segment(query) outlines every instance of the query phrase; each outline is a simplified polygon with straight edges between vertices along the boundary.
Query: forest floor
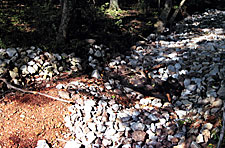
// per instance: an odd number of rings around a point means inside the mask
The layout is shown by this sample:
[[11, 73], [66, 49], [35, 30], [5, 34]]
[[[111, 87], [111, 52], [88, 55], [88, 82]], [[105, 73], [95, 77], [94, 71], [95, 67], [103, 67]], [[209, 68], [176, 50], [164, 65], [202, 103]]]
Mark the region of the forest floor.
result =
[[[65, 142], [59, 140], [61, 139], [68, 140], [72, 137], [65, 137], [68, 132], [68, 128], [64, 124], [64, 116], [67, 112], [68, 104], [57, 101], [52, 100], [49, 98], [38, 95], [29, 94], [25, 94], [18, 92], [11, 92], [1, 99], [0, 106], [0, 122], [0, 130], [1, 130], [0, 137], [0, 147], [5, 148], [11, 147], [13, 148], [37, 147], [37, 141], [42, 139], [46, 139], [49, 143], [51, 145], [55, 147], [63, 147], [65, 144]], [[53, 96], [57, 96], [58, 91], [54, 88], [48, 88], [41, 91], [41, 92], [46, 93]]]
[[[137, 123], [146, 126], [146, 130], [141, 133], [150, 135], [141, 141], [149, 141], [150, 146], [156, 137], [156, 147], [161, 144], [160, 140], [166, 142], [160, 146], [177, 145], [184, 148], [183, 143], [195, 146], [207, 146], [211, 142], [209, 136], [213, 135], [213, 129], [218, 129], [221, 125], [221, 100], [216, 97], [211, 97], [222, 88], [222, 80], [220, 76], [224, 73], [223, 59], [224, 53], [220, 54], [224, 49], [224, 30], [218, 36], [213, 28], [206, 31], [193, 23], [189, 30], [190, 34], [185, 33], [168, 37], [162, 36], [162, 39], [151, 38], [147, 41], [138, 42], [128, 56], [120, 54], [109, 61], [101, 61], [104, 57], [95, 56], [101, 49], [97, 45], [92, 47], [95, 53], [87, 54], [87, 56], [96, 58], [105, 64], [103, 68], [107, 67], [110, 71], [102, 74], [105, 79], [97, 80], [93, 78], [82, 76], [75, 78], [66, 78], [61, 81], [42, 83], [42, 86], [50, 86], [33, 88], [31, 89], [57, 97], [59, 96], [59, 90], [56, 88], [57, 84], [69, 84], [80, 87], [89, 93], [94, 95], [86, 97], [86, 103], [93, 99], [95, 104], [92, 111], [102, 107], [99, 102], [105, 102], [109, 117], [105, 119], [108, 123], [113, 121], [115, 126], [118, 121], [112, 118], [110, 113], [120, 119], [119, 112], [130, 111], [129, 104], [131, 100], [135, 100], [139, 96], [139, 107], [134, 104], [131, 108], [136, 111], [129, 112], [130, 114], [139, 114], [132, 117], [128, 116], [127, 126], [130, 130], [127, 135], [124, 131], [123, 137], [128, 144], [131, 140], [133, 145], [138, 144], [135, 139], [141, 138], [135, 135], [136, 131], [133, 128], [133, 123], [140, 119]], [[51, 147], [63, 148], [68, 140], [75, 139], [72, 135], [77, 135], [81, 133], [71, 133], [66, 125], [65, 117], [74, 116], [68, 109], [71, 105], [56, 101], [49, 98], [38, 95], [15, 92], [9, 92], [4, 98], [0, 98], [0, 147], [24, 148], [25, 147], [36, 147], [37, 141], [45, 139]], [[162, 90], [164, 94], [160, 94], [164, 99], [153, 98], [141, 93], [152, 91], [153, 84], [145, 83], [152, 77], [162, 80], [172, 77], [186, 83], [186, 85], [181, 98], [172, 95], [172, 91], [170, 87], [163, 87], [169, 90]], [[139, 34], [140, 29], [148, 28], [142, 21], [136, 19], [137, 13], [134, 12], [135, 17], [130, 16], [122, 29], [129, 33], [130, 29]], [[107, 42], [121, 47], [127, 50], [119, 39], [128, 40], [118, 35], [116, 40], [113, 35], [109, 33], [104, 38]], [[92, 129], [84, 127], [88, 125], [80, 121], [76, 121], [81, 123], [81, 128], [86, 128], [83, 134], [91, 133]], [[129, 99], [125, 105], [117, 100], [122, 95]], [[160, 133], [166, 130], [165, 124], [175, 128], [167, 133]], [[79, 115], [75, 107], [74, 109], [75, 115], [79, 116], [79, 119], [85, 120], [85, 114]], [[153, 122], [152, 115], [150, 123], [146, 123], [152, 112], [157, 115]], [[75, 120], [71, 121], [67, 121], [71, 129], [75, 129]], [[199, 23], [204, 27], [212, 24], [205, 13], [207, 25]], [[115, 115], [109, 110], [113, 110], [115, 106], [120, 106]], [[121, 133], [118, 128], [112, 125], [111, 129], [117, 133]], [[90, 142], [99, 142], [96, 132], [93, 137], [98, 140]], [[99, 119], [95, 113], [91, 113], [94, 119]], [[82, 93], [78, 92], [75, 96], [84, 97]], [[108, 128], [110, 124], [106, 125], [104, 120], [101, 124]], [[86, 140], [81, 137], [76, 139], [82, 142]], [[220, 70], [214, 69], [213, 61]], [[69, 95], [73, 96], [75, 92], [71, 92], [68, 88]], [[141, 72], [144, 68], [148, 75], [145, 75]], [[173, 100], [171, 101], [167, 94], [170, 93]], [[206, 54], [212, 56], [201, 59]], [[203, 88], [213, 85], [209, 90]], [[104, 135], [99, 139], [106, 141]], [[151, 33], [144, 30], [146, 36]], [[204, 129], [206, 125], [210, 125], [209, 129]], [[101, 43], [102, 39], [94, 38]], [[190, 117], [191, 123], [185, 120]], [[216, 38], [221, 38], [218, 44]], [[152, 21], [145, 20], [145, 24]], [[102, 93], [102, 89], [104, 93], [108, 93], [108, 96]], [[205, 97], [208, 92], [210, 97]], [[183, 118], [183, 113], [188, 115]], [[182, 23], [180, 27], [186, 27]], [[202, 64], [202, 60], [206, 60], [204, 64]], [[85, 83], [91, 80], [91, 84]], [[166, 84], [166, 81], [158, 81]], [[225, 13], [219, 14], [223, 17]], [[87, 112], [84, 107], [82, 111]], [[184, 137], [186, 141], [182, 143]], [[134, 45], [127, 42], [130, 46]], [[146, 61], [147, 65], [143, 65]], [[202, 72], [199, 73], [201, 67]], [[209, 72], [213, 76], [208, 75]], [[157, 128], [157, 131], [152, 130]], [[208, 80], [210, 78], [210, 85]], [[154, 126], [149, 127], [150, 124]], [[151, 130], [155, 132], [148, 132]], [[192, 31], [196, 37], [194, 37]], [[113, 143], [113, 140], [109, 145]]]

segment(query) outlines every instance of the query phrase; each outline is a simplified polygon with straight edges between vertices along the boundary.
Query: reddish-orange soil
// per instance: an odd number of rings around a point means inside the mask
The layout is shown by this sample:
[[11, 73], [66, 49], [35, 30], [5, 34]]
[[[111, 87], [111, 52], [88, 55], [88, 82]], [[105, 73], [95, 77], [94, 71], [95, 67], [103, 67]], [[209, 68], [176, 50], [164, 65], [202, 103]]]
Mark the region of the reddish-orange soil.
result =
[[[6, 94], [5, 98], [1, 98], [0, 107], [0, 147], [5, 148], [11, 147], [14, 148], [36, 147], [37, 141], [41, 139], [45, 139], [49, 143], [51, 147], [62, 147], [66, 144], [61, 140], [57, 140], [60, 139], [69, 140], [64, 136], [68, 133], [68, 129], [64, 125], [64, 121], [63, 117], [67, 111], [68, 104], [61, 102], [52, 100], [52, 99], [37, 95], [31, 94], [25, 94], [17, 92], [15, 93]], [[46, 91], [40, 91], [46, 93], [53, 96], [57, 96], [57, 91], [53, 88]]]

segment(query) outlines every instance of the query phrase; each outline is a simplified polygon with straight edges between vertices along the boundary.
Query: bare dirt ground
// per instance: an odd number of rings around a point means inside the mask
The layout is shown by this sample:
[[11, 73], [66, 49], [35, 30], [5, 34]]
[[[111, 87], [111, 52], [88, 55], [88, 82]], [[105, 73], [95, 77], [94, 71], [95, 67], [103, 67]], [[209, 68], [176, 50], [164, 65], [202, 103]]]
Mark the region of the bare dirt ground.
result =
[[[12, 148], [37, 147], [37, 141], [43, 139], [47, 140], [51, 147], [62, 147], [66, 144], [60, 139], [68, 140], [69, 137], [65, 136], [68, 130], [64, 125], [64, 121], [63, 117], [67, 111], [68, 104], [61, 102], [52, 100], [52, 99], [43, 96], [31, 94], [25, 94], [18, 92], [14, 93], [12, 92], [8, 94], [3, 98], [1, 98], [0, 107], [0, 147], [5, 148], [11, 147]], [[54, 88], [48, 88], [50, 89], [40, 91], [43, 93], [46, 93], [53, 96], [57, 96], [57, 90]]]

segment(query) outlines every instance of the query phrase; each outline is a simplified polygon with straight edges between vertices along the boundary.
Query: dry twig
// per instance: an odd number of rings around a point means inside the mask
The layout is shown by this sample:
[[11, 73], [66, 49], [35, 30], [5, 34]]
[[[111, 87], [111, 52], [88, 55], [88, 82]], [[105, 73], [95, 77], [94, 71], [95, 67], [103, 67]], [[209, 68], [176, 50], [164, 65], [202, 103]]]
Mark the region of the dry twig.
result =
[[58, 97], [54, 97], [50, 95], [35, 91], [31, 91], [22, 89], [14, 86], [7, 82], [7, 80], [3, 78], [0, 78], [0, 80], [4, 82], [7, 86], [9, 88], [14, 89], [18, 91], [20, 91], [24, 93], [36, 94], [50, 98], [55, 100], [71, 104], [73, 104], [73, 102], [71, 101], [65, 100]]

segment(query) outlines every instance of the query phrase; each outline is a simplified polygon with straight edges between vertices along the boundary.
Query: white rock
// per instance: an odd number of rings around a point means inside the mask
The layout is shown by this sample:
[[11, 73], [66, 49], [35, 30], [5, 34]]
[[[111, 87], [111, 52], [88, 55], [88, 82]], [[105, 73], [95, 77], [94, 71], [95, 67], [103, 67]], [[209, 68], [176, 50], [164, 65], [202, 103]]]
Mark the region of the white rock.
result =
[[65, 85], [63, 84], [58, 84], [56, 87], [56, 89], [64, 89], [65, 87]]
[[32, 74], [36, 72], [35, 68], [31, 66], [28, 66], [28, 72]]
[[213, 102], [211, 105], [212, 107], [216, 107], [217, 108], [222, 106], [223, 102], [222, 100], [218, 98], [219, 99], [217, 99], [214, 101]]
[[112, 108], [116, 113], [119, 109], [119, 105], [118, 104], [114, 104], [113, 106], [112, 104]]
[[88, 141], [88, 144], [91, 144], [96, 138], [95, 134], [93, 133], [95, 132], [88, 132], [86, 135], [86, 136], [88, 139], [87, 143]]
[[99, 57], [103, 56], [102, 55], [100, 51], [98, 49], [94, 54], [94, 56]]
[[176, 69], [179, 70], [181, 69], [181, 64], [180, 63], [176, 63], [175, 66]]
[[131, 144], [126, 144], [121, 147], [123, 148], [132, 148]]
[[88, 126], [90, 130], [91, 129], [94, 133], [96, 130], [96, 123], [88, 122]]
[[204, 138], [202, 134], [199, 134], [196, 139], [196, 143], [203, 143], [204, 142]]
[[111, 90], [113, 88], [111, 86], [107, 81], [104, 85], [106, 89]]
[[18, 51], [14, 48], [9, 48], [6, 50], [6, 54], [7, 53], [9, 57], [13, 57], [17, 52]]
[[104, 146], [108, 146], [112, 144], [112, 141], [107, 139], [103, 139], [102, 143]]
[[174, 136], [170, 135], [168, 135], [167, 140], [169, 141], [173, 141], [171, 140], [175, 137]]
[[101, 77], [98, 71], [99, 70], [94, 70], [91, 75], [91, 77], [98, 79], [102, 78]]
[[152, 114], [151, 113], [148, 117], [151, 121], [155, 122], [159, 120], [159, 118]]
[[195, 91], [197, 87], [196, 85], [192, 84], [190, 85], [189, 86], [188, 84], [187, 89], [191, 91]]
[[199, 144], [194, 141], [192, 141], [191, 146], [191, 148], [202, 148]]
[[102, 133], [106, 131], [106, 126], [105, 126], [101, 124], [97, 124], [97, 128], [98, 132], [101, 132]]
[[61, 60], [63, 58], [58, 54], [52, 54], [58, 59], [56, 60]]
[[145, 129], [145, 125], [141, 123], [138, 123], [134, 122], [132, 123], [131, 124], [131, 129], [134, 131], [143, 131]]
[[167, 69], [168, 69], [169, 72], [176, 72], [175, 67], [172, 65], [168, 65]]
[[35, 148], [50, 148], [46, 141], [47, 140], [38, 140], [37, 145], [37, 147]]
[[186, 118], [185, 117], [187, 114], [187, 112], [183, 110], [178, 110], [174, 112], [177, 112], [175, 113], [179, 116], [179, 120], [180, 119]]
[[68, 141], [65, 145], [64, 148], [80, 148], [81, 146], [81, 144], [73, 140]]
[[184, 85], [186, 89], [190, 84], [191, 80], [186, 78], [184, 81]]
[[156, 127], [154, 123], [151, 123], [151, 127], [150, 128], [152, 132], [155, 132], [156, 131]]
[[177, 53], [175, 52], [173, 52], [167, 55], [170, 59], [171, 58], [177, 57]]
[[111, 135], [112, 137], [117, 131], [111, 127], [109, 127], [105, 132], [104, 134], [107, 139], [111, 139]]

